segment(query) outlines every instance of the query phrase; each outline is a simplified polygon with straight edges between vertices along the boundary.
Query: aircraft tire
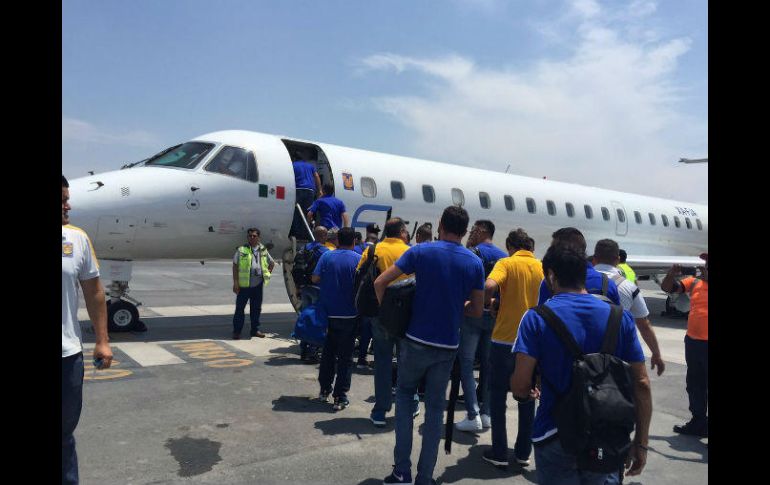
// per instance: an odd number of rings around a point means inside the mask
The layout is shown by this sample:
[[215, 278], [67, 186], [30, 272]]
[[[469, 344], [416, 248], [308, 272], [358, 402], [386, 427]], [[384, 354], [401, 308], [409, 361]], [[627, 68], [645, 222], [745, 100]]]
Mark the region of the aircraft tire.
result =
[[139, 319], [138, 309], [132, 304], [123, 300], [116, 301], [107, 303], [108, 323], [108, 331], [113, 332], [127, 332], [132, 330], [138, 325]]

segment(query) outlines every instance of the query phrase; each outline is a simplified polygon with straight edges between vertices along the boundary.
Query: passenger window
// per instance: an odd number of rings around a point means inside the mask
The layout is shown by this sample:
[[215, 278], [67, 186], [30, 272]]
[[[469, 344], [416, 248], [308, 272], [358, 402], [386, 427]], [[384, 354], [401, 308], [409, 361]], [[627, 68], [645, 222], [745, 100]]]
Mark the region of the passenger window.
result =
[[489, 209], [490, 207], [490, 198], [488, 193], [484, 192], [480, 192], [479, 194], [479, 198], [481, 207], [485, 209]]
[[605, 221], [609, 221], [610, 219], [610, 215], [609, 210], [605, 207], [601, 207], [601, 210], [603, 218]]
[[[221, 174], [245, 180], [256, 182], [257, 177], [256, 166], [253, 155], [245, 150], [237, 147], [225, 146], [216, 155], [213, 160], [206, 165], [205, 170], [209, 172]], [[254, 168], [249, 167], [253, 162]]]
[[527, 208], [529, 213], [536, 213], [536, 204], [533, 198], [526, 198], [526, 202]]
[[687, 229], [692, 229], [692, 225], [690, 219], [687, 217], [685, 217], [685, 222]]
[[377, 193], [376, 183], [373, 178], [365, 177], [361, 177], [361, 192], [363, 196], [368, 198], [372, 198], [376, 197]]
[[435, 194], [434, 189], [432, 186], [428, 185], [423, 185], [422, 187], [423, 197], [425, 202], [430, 203], [434, 203], [435, 201]]
[[667, 227], [669, 226], [669, 221], [667, 216], [665, 215], [661, 215], [661, 218], [664, 226]]
[[655, 217], [653, 213], [648, 213], [649, 218], [651, 226], [652, 225], [656, 225], [656, 221]]
[[566, 210], [568, 217], [572, 218], [573, 217], [574, 217], [575, 212], [574, 207], [572, 203], [567, 202], [565, 205]]
[[404, 199], [404, 187], [402, 183], [397, 181], [391, 181], [391, 192], [393, 199]]
[[555, 204], [552, 200], [547, 200], [546, 202], [548, 214], [554, 216], [556, 215], [556, 209]]
[[696, 224], [698, 228], [698, 230], [703, 230], [701, 221], [699, 220], [701, 219], [696, 219]]
[[674, 216], [674, 221], [675, 227], [679, 228], [681, 227], [681, 223], [679, 218], [677, 217], [679, 216]]
[[464, 195], [462, 190], [457, 188], [453, 188], [451, 191], [453, 204], [457, 206], [462, 207], [464, 204]]
[[638, 224], [642, 224], [642, 217], [639, 211], [634, 211], [634, 215], [636, 223]]
[[504, 197], [504, 201], [506, 210], [511, 211], [515, 210], [514, 209], [514, 201], [512, 197], [512, 196], [507, 195], [505, 196]]
[[621, 209], [616, 209], [617, 216], [620, 223], [624, 223], [625, 221], [625, 214], [623, 210]]
[[591, 219], [593, 218], [593, 214], [592, 207], [589, 205], [584, 205], [584, 208], [586, 219]]

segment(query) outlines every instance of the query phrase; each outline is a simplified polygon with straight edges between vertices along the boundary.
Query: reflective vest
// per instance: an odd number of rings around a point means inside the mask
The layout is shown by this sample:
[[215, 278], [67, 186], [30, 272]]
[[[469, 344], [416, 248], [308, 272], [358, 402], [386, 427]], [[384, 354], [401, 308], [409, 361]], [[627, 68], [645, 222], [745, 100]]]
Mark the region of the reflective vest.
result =
[[635, 284], [636, 278], [635, 272], [633, 270], [629, 265], [625, 263], [620, 263], [622, 264], [618, 264], [618, 268], [623, 276], [632, 283]]
[[[249, 288], [253, 254], [251, 247], [247, 245], [239, 247], [240, 256], [238, 265], [239, 287]], [[260, 255], [260, 260], [264, 284], [265, 288], [269, 282], [271, 274], [268, 268], [267, 251], [265, 247], [260, 244], [258, 248]]]

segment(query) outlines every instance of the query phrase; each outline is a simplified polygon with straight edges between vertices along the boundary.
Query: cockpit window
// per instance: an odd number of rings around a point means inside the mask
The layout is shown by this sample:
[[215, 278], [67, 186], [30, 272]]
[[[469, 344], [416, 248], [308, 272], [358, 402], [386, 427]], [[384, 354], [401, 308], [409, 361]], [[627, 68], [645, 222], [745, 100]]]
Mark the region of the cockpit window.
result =
[[158, 166], [173, 167], [189, 169], [195, 168], [198, 164], [215, 145], [211, 143], [193, 142], [188, 142], [183, 144], [167, 149], [152, 157], [145, 163], [145, 166]]
[[230, 146], [225, 146], [216, 154], [212, 161], [207, 164], [204, 170], [211, 172], [222, 174], [253, 182], [256, 182], [258, 178], [255, 161], [253, 153], [244, 149]]

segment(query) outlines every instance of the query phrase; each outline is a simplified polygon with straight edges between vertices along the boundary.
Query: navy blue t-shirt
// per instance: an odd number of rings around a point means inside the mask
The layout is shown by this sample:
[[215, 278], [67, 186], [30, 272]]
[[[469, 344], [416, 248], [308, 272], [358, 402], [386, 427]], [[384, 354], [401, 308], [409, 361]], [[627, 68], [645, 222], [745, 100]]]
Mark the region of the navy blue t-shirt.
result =
[[[541, 396], [535, 419], [532, 437], [534, 443], [557, 433], [557, 429], [552, 414], [555, 398], [553, 386], [560, 395], [566, 392], [571, 382], [572, 365], [573, 361], [572, 356], [558, 337], [534, 310], [528, 310], [522, 318], [512, 352], [521, 352], [535, 358], [541, 373]], [[600, 350], [607, 326], [611, 306], [589, 294], [561, 293], [549, 299], [546, 304], [564, 323], [582, 349], [584, 353], [594, 353]], [[637, 332], [633, 317], [628, 311], [624, 310], [615, 355], [627, 362], [644, 362], [644, 355], [637, 336]]]
[[407, 274], [414, 273], [416, 278], [416, 288], [411, 319], [406, 332], [406, 337], [418, 342], [433, 346], [454, 349], [458, 347], [460, 327], [463, 316], [465, 300], [470, 299], [471, 290], [484, 290], [484, 273], [480, 258], [458, 243], [440, 240], [416, 245], [407, 250], [395, 263], [401, 271]]
[[358, 314], [354, 302], [354, 295], [353, 291], [355, 272], [361, 256], [351, 250], [343, 249], [338, 249], [333, 251], [328, 251], [322, 254], [314, 270], [313, 274], [321, 277], [320, 286], [320, 295], [319, 300], [326, 311], [328, 316], [332, 318], [355, 318]]
[[304, 160], [296, 160], [293, 164], [296, 188], [299, 189], [308, 189], [315, 190], [316, 187], [315, 182], [314, 175], [317, 171], [314, 165]]
[[342, 227], [342, 213], [347, 212], [344, 203], [339, 199], [331, 195], [326, 195], [315, 200], [308, 210], [315, 215], [315, 220], [328, 229]]
[[[597, 294], [601, 294], [602, 284], [602, 273], [595, 270], [592, 264], [588, 262], [586, 264], [586, 277], [585, 286], [587, 293]], [[620, 305], [620, 298], [617, 286], [613, 280], [609, 278], [608, 282], [607, 297], [615, 304]], [[542, 304], [551, 297], [551, 292], [544, 279], [541, 283], [539, 291], [538, 304]]]

